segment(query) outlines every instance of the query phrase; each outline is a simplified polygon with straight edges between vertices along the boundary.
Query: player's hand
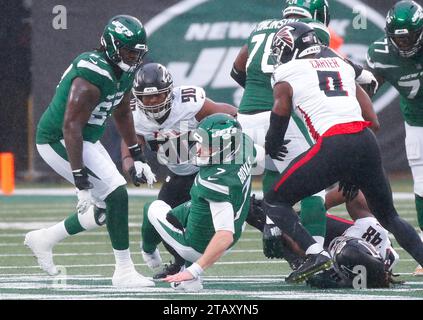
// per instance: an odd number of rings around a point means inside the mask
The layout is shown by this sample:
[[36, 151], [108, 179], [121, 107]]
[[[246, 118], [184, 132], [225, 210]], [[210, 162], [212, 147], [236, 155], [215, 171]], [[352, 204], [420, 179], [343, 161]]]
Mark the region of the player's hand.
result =
[[92, 204], [91, 189], [93, 188], [93, 184], [89, 181], [87, 169], [85, 167], [81, 169], [73, 170], [72, 172], [74, 179], [75, 185], [78, 189], [77, 192], [78, 202], [76, 208], [79, 215], [85, 213]]
[[266, 152], [271, 158], [279, 161], [283, 161], [285, 157], [288, 152], [288, 150], [286, 146], [291, 140], [287, 139], [288, 140], [284, 140], [282, 145], [278, 148], [272, 148], [268, 145], [265, 145], [266, 151]]
[[165, 279], [164, 277], [164, 281], [169, 282], [180, 282], [184, 281], [193, 280], [194, 278], [194, 277], [188, 270], [184, 270], [184, 271], [178, 273], [174, 275], [168, 275]]
[[339, 185], [338, 192], [342, 191], [342, 194], [345, 198], [347, 202], [352, 200], [358, 195], [359, 189], [357, 186], [349, 182], [341, 181], [340, 180]]
[[135, 186], [139, 186], [142, 183], [147, 183], [149, 187], [152, 187], [153, 183], [158, 181], [157, 180], [155, 175], [152, 171], [149, 165], [146, 163], [139, 161], [135, 161], [133, 166], [130, 168], [128, 172]]
[[84, 189], [86, 190], [77, 190], [77, 192], [78, 202], [76, 207], [78, 215], [79, 214], [84, 214], [89, 208], [93, 203], [91, 193], [92, 192], [88, 189]]

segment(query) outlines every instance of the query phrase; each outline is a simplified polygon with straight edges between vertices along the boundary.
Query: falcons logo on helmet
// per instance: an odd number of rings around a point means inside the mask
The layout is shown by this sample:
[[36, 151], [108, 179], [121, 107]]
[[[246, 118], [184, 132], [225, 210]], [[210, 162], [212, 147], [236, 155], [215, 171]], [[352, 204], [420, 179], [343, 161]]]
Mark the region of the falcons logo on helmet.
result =
[[286, 46], [288, 46], [292, 51], [294, 48], [294, 38], [291, 32], [291, 31], [296, 29], [290, 26], [286, 26], [281, 29], [278, 32], [275, 37], [274, 43], [274, 47], [278, 47], [280, 48]]

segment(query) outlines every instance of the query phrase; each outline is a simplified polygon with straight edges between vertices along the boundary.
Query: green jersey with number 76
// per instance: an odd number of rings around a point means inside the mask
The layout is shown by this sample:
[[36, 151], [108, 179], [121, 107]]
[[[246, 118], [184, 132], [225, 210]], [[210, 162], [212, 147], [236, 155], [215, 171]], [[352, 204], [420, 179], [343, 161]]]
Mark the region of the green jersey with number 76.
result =
[[326, 26], [318, 21], [308, 18], [296, 18], [294, 19], [275, 19], [265, 20], [259, 23], [250, 35], [247, 42], [248, 48], [248, 59], [246, 65], [247, 81], [246, 79], [245, 90], [239, 108], [239, 113], [244, 114], [271, 110], [273, 106], [273, 91], [270, 80], [274, 68], [272, 61], [269, 57], [272, 41], [275, 34], [281, 27], [290, 22], [302, 22], [307, 24], [315, 30], [319, 39], [323, 44], [328, 46], [330, 41], [330, 35]]

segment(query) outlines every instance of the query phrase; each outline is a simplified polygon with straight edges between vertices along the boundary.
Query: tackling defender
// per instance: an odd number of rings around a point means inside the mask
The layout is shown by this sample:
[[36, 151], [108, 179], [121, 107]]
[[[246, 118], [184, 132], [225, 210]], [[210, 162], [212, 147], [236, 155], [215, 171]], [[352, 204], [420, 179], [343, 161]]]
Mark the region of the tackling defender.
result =
[[[157, 152], [159, 162], [166, 165], [170, 172], [160, 190], [158, 198], [174, 208], [190, 199], [190, 189], [199, 170], [197, 166], [189, 162], [190, 152], [195, 142], [189, 142], [189, 135], [203, 118], [215, 113], [226, 113], [236, 117], [237, 109], [229, 104], [215, 102], [207, 97], [203, 88], [195, 86], [182, 86], [174, 87], [171, 73], [162, 65], [157, 63], [149, 63], [142, 66], [136, 73], [133, 88], [134, 99], [132, 100], [134, 108], [133, 113], [135, 128], [139, 143]], [[163, 278], [170, 274], [174, 274], [180, 271], [186, 262], [169, 245], [164, 242], [164, 246], [173, 256], [175, 261], [165, 266], [163, 270], [155, 274], [152, 278], [157, 279]], [[122, 159], [123, 169], [128, 172], [132, 179], [137, 180], [133, 168], [134, 162], [126, 145], [122, 141]], [[148, 264], [153, 268], [158, 267], [161, 259], [157, 250], [152, 252], [140, 245], [145, 260], [157, 261], [157, 265]], [[144, 230], [143, 237], [149, 237]]]
[[76, 186], [78, 199], [77, 213], [70, 216], [63, 221], [48, 228], [29, 232], [25, 238], [25, 243], [35, 255], [41, 268], [52, 276], [58, 273], [53, 261], [52, 251], [54, 246], [68, 236], [106, 224], [111, 241], [116, 261], [112, 284], [117, 287], [139, 287], [154, 286], [154, 283], [141, 275], [135, 270], [129, 251], [128, 218], [128, 197], [125, 180], [120, 174], [107, 152], [99, 141], [105, 130], [106, 120], [113, 115], [118, 131], [129, 147], [134, 163], [135, 176], [146, 179], [150, 185], [155, 181], [155, 177], [146, 163], [136, 138], [130, 106], [130, 99], [135, 69], [140, 65], [147, 50], [145, 29], [139, 20], [132, 16], [120, 15], [112, 18], [107, 24], [102, 35], [100, 49], [83, 53], [76, 58], [64, 73], [56, 89], [55, 95], [39, 122], [36, 135], [37, 148], [41, 156], [57, 173]]
[[272, 154], [281, 147], [292, 111], [302, 118], [316, 143], [312, 148], [297, 158], [282, 174], [279, 180], [265, 196], [264, 201], [265, 214], [284, 232], [292, 238], [305, 252], [307, 257], [304, 263], [288, 277], [287, 281], [297, 282], [305, 280], [317, 271], [327, 268], [330, 264], [329, 256], [301, 225], [292, 206], [301, 199], [340, 181], [347, 192], [354, 186], [362, 190], [367, 200], [370, 209], [382, 226], [393, 233], [399, 244], [418, 262], [423, 262], [423, 245], [413, 227], [399, 217], [393, 205], [391, 190], [382, 166], [379, 148], [373, 133], [367, 129], [370, 125], [369, 121], [364, 121], [357, 97], [358, 92], [355, 81], [356, 71], [352, 66], [338, 57], [317, 56], [322, 50], [315, 33], [309, 26], [297, 22], [286, 25], [277, 32], [272, 43], [272, 52], [279, 65], [272, 76], [272, 81], [275, 100], [270, 119], [270, 127], [266, 135], [266, 152]]
[[[400, 108], [404, 118], [406, 135], [405, 144], [408, 162], [411, 169], [414, 182], [415, 204], [417, 212], [418, 223], [421, 230], [420, 236], [423, 241], [423, 48], [423, 7], [414, 1], [400, 1], [394, 5], [388, 13], [386, 19], [386, 35], [372, 44], [368, 49], [367, 63], [370, 70], [374, 73], [380, 84], [387, 82], [397, 89], [400, 95]], [[417, 266], [415, 275], [423, 275], [423, 268]]]

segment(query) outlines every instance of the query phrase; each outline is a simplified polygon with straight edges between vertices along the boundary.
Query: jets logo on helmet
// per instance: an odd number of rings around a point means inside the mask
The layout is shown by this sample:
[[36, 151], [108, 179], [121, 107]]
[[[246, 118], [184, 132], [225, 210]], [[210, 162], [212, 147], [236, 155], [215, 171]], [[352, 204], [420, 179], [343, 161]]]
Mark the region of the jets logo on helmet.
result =
[[227, 114], [217, 113], [204, 118], [198, 125], [196, 130], [192, 134], [193, 140], [197, 142], [197, 153], [195, 157], [195, 161], [196, 165], [201, 166], [216, 164], [230, 163], [237, 160], [236, 156], [240, 153], [242, 142], [242, 131], [239, 122], [233, 117]]
[[417, 3], [413, 1], [400, 1], [394, 5], [394, 6], [388, 13], [386, 19], [386, 34], [389, 41], [388, 42], [394, 52], [396, 52], [401, 56], [407, 58], [415, 56], [421, 49], [423, 45], [423, 8]]
[[146, 42], [146, 32], [141, 22], [137, 18], [126, 15], [119, 15], [114, 17], [109, 21], [104, 30], [101, 39], [101, 44], [109, 60], [116, 65], [122, 70], [126, 72], [133, 72], [141, 65], [143, 57], [147, 53], [148, 49]]

